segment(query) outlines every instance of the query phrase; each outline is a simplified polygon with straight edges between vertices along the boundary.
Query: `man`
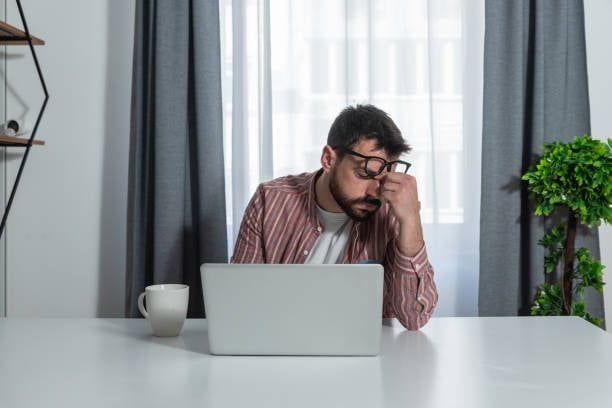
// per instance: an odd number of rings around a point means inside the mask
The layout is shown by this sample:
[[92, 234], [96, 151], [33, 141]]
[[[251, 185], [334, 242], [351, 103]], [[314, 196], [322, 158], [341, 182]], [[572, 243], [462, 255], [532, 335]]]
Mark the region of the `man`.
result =
[[315, 172], [278, 178], [260, 185], [246, 208], [231, 263], [339, 263], [380, 262], [384, 267], [383, 317], [396, 317], [407, 329], [416, 330], [428, 322], [438, 299], [432, 268], [428, 260], [422, 233], [416, 178], [406, 173], [410, 164], [398, 159], [401, 154], [410, 150], [396, 125], [386, 113], [371, 105], [359, 105], [345, 108], [331, 126], [321, 158], [322, 168]]

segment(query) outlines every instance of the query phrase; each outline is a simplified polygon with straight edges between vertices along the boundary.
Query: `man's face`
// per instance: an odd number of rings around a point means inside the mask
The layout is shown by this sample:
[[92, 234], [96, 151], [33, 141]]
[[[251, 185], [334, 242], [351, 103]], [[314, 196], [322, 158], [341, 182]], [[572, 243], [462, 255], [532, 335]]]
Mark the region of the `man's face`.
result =
[[[355, 221], [359, 222], [368, 220], [381, 206], [380, 193], [380, 188], [385, 172], [373, 178], [367, 177], [364, 173], [365, 159], [348, 154], [345, 154], [340, 161], [336, 161], [330, 172], [330, 191], [335, 200], [345, 213]], [[362, 140], [353, 146], [352, 150], [365, 156], [376, 156], [389, 161], [396, 158], [389, 158], [384, 151], [376, 148], [376, 140]]]

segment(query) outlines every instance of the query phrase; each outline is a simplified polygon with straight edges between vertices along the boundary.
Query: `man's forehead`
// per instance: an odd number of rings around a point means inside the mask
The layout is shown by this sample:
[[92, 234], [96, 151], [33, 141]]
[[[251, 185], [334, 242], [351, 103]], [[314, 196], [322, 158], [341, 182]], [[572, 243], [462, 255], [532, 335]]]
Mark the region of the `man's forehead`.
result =
[[350, 149], [365, 156], [374, 156], [382, 158], [388, 161], [395, 159], [389, 157], [385, 151], [385, 150], [377, 146], [377, 139], [361, 139]]

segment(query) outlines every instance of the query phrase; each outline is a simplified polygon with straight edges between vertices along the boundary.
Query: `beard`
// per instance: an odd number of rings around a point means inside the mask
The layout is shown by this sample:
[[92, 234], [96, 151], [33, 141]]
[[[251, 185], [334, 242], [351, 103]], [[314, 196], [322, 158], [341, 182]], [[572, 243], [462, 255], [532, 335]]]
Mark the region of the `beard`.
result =
[[[329, 186], [331, 194], [337, 203], [348, 216], [353, 220], [359, 222], [363, 222], [369, 220], [373, 215], [381, 206], [381, 201], [370, 196], [366, 196], [352, 199], [345, 195], [336, 180], [335, 168], [330, 175], [330, 181]], [[365, 204], [363, 203], [373, 205], [377, 208], [373, 210], [369, 210], [354, 208], [357, 204]]]

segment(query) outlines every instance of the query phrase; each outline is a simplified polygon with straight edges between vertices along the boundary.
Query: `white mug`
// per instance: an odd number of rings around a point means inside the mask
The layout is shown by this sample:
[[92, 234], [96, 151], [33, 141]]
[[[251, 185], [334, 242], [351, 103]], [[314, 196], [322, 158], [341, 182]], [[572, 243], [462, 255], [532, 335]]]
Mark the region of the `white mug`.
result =
[[[160, 337], [169, 337], [178, 336], [183, 326], [187, 313], [189, 293], [189, 286], [181, 284], [160, 284], [146, 287], [144, 292], [139, 295], [138, 300], [138, 307], [143, 316], [150, 322], [154, 335]], [[145, 296], [146, 298], [146, 310], [145, 307]]]

